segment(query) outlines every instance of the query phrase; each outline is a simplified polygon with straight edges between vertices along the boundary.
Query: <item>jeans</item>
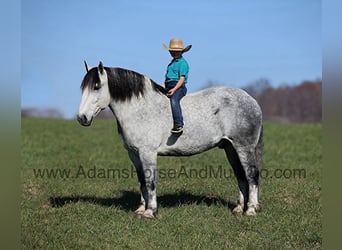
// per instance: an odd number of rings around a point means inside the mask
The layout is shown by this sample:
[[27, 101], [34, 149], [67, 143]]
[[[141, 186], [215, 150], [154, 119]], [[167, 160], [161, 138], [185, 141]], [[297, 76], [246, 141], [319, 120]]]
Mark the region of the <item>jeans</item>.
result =
[[[180, 104], [180, 100], [186, 95], [187, 91], [185, 84], [184, 84], [170, 97], [170, 101], [173, 119], [174, 123], [174, 127], [183, 127], [184, 123], [183, 124], [183, 119], [182, 112]], [[168, 91], [177, 85], [177, 81], [172, 81], [170, 82], [165, 83], [167, 91]]]

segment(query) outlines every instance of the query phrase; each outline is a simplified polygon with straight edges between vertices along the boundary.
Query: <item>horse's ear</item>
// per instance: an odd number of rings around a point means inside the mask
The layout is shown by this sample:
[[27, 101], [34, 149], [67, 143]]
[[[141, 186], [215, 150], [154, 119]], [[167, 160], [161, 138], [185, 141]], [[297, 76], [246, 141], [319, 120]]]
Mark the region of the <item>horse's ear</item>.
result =
[[104, 69], [104, 68], [102, 63], [100, 60], [98, 68], [101, 75], [102, 73], [103, 75]]
[[87, 72], [89, 72], [90, 68], [86, 61], [84, 60], [85, 67]]

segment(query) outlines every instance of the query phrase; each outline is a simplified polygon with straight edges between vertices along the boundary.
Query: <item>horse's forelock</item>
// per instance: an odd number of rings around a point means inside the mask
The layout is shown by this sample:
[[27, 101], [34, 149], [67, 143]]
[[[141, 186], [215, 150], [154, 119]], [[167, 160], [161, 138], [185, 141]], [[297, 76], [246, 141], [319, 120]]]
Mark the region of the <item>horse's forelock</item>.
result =
[[98, 73], [97, 67], [90, 69], [84, 77], [83, 80], [81, 84], [81, 90], [83, 91], [86, 87], [90, 87], [92, 89], [96, 86], [94, 85], [100, 81]]

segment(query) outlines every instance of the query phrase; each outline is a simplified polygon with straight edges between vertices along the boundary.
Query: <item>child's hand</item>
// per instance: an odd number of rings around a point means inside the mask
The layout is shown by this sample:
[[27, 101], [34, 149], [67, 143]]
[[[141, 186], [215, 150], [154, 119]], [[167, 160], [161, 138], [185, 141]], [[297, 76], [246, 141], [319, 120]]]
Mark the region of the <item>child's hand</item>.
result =
[[172, 96], [176, 90], [177, 89], [173, 88], [169, 90], [167, 94], [168, 97], [172, 97]]

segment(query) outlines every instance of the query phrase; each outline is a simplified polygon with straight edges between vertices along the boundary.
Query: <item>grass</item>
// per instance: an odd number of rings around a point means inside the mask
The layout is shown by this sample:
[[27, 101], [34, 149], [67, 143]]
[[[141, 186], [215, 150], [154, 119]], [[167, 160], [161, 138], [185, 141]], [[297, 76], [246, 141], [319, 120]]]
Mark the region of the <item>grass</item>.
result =
[[[266, 123], [264, 127], [264, 167], [261, 194], [262, 211], [256, 217], [234, 216], [230, 210], [237, 198], [237, 184], [222, 150], [216, 149], [191, 157], [158, 157], [159, 174], [158, 191], [159, 210], [155, 220], [138, 219], [133, 212], [139, 202], [139, 185], [131, 163], [117, 133], [115, 120], [95, 120], [92, 127], [86, 128], [79, 126], [76, 121], [44, 119], [22, 119], [22, 159], [21, 240], [23, 249], [136, 249], [140, 248], [187, 249], [275, 249], [322, 249], [322, 192], [321, 188], [322, 170], [321, 125], [295, 125]], [[57, 175], [48, 177], [46, 171], [52, 170], [62, 172], [48, 172]], [[221, 174], [212, 174], [221, 169]]]

